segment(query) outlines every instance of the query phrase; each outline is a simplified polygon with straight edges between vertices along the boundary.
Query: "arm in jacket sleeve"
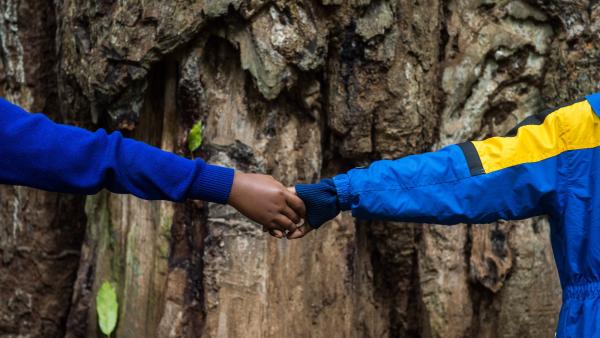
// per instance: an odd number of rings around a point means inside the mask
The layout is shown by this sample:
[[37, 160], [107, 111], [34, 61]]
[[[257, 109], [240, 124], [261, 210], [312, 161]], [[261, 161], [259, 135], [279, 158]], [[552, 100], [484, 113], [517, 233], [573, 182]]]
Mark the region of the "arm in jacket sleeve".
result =
[[307, 220], [314, 228], [335, 216], [341, 210], [351, 210], [353, 215], [358, 218], [446, 224], [467, 223], [486, 223], [501, 219], [509, 220], [526, 218], [542, 214], [551, 214], [559, 201], [558, 197], [565, 172], [568, 151], [586, 147], [587, 138], [598, 133], [599, 118], [593, 112], [588, 101], [582, 99], [564, 106], [542, 112], [525, 120], [504, 137], [494, 137], [481, 141], [466, 142], [458, 145], [452, 145], [435, 152], [409, 156], [396, 160], [383, 160], [372, 163], [368, 168], [356, 169], [312, 185], [297, 184], [296, 190], [307, 206]]
[[129, 193], [145, 199], [180, 201], [190, 198], [222, 203], [226, 203], [232, 186], [234, 174], [232, 169], [210, 165], [200, 160], [190, 160], [131, 139], [124, 138], [119, 132], [108, 134], [101, 129], [93, 133], [80, 128], [54, 123], [42, 114], [30, 114], [18, 107], [0, 98], [0, 184], [20, 185], [57, 192], [88, 194], [93, 194], [104, 188], [116, 193]]

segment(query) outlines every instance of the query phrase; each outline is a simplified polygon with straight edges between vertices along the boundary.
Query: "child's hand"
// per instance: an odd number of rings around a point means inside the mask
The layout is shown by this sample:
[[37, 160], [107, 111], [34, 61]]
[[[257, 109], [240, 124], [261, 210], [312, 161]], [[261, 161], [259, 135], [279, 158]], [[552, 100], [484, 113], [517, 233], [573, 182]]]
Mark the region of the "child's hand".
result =
[[[295, 229], [294, 231], [288, 232], [286, 237], [289, 239], [298, 239], [303, 237], [314, 229], [312, 226], [310, 226], [306, 221], [305, 223]], [[286, 189], [296, 195], [296, 191], [294, 187], [290, 187]]]
[[263, 225], [263, 229], [270, 232], [274, 236], [280, 238], [284, 238], [286, 230], [289, 233], [296, 231], [296, 226], [305, 215], [305, 207], [303, 202], [297, 195], [292, 192], [287, 190], [283, 185], [272, 177], [267, 175], [253, 174], [247, 174], [236, 171], [232, 188], [229, 199], [229, 204], [235, 208], [241, 213], [252, 220]]

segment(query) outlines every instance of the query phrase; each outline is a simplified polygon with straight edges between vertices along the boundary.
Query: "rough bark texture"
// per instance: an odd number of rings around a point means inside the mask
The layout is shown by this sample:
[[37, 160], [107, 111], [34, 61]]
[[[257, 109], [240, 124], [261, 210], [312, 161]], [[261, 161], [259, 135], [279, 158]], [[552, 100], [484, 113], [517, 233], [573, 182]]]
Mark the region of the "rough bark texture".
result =
[[[32, 111], [44, 111], [56, 120], [91, 128], [105, 127], [188, 157], [194, 156], [247, 171], [270, 173], [287, 184], [312, 181], [379, 158], [391, 158], [435, 149], [448, 144], [504, 133], [526, 115], [600, 89], [600, 5], [599, 1], [355, 0], [207, 0], [201, 1], [115, 0], [0, 0], [0, 95]], [[552, 337], [560, 304], [560, 292], [548, 237], [549, 227], [544, 219], [449, 227], [389, 222], [357, 222], [346, 214], [298, 242], [278, 241], [264, 236], [260, 228], [228, 207], [193, 201], [177, 205], [103, 193], [86, 199], [5, 186], [0, 188], [0, 337], [100, 337], [94, 303], [97, 289], [106, 279], [116, 284], [121, 308], [115, 337]], [[204, 145], [193, 155], [185, 147], [188, 130], [199, 120], [205, 125]]]

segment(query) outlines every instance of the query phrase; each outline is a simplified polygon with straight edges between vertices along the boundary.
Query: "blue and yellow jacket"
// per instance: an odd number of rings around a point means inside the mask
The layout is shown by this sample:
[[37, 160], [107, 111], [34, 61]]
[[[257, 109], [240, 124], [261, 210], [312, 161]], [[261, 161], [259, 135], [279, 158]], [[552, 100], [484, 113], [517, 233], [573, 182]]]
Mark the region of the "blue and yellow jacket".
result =
[[600, 337], [600, 92], [527, 118], [506, 136], [448, 146], [438, 151], [399, 159], [378, 161], [363, 169], [355, 169], [315, 185], [298, 185], [296, 189], [307, 205], [309, 224], [318, 226], [342, 210], [352, 210], [352, 214], [358, 218], [446, 224], [469, 223], [489, 223], [500, 219], [515, 220], [540, 215], [548, 215], [551, 222], [551, 241], [563, 291], [563, 302], [556, 337]]

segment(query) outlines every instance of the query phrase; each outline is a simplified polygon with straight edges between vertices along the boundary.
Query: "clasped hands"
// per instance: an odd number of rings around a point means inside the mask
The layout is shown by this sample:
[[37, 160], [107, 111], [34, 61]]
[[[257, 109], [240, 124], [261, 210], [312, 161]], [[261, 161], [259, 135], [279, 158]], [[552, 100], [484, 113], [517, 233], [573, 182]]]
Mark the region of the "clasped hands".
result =
[[250, 174], [236, 171], [228, 203], [250, 219], [262, 225], [264, 231], [277, 238], [297, 239], [303, 237], [313, 229], [309, 224], [301, 222], [305, 218], [306, 210], [304, 202], [297, 196], [293, 187], [287, 188], [269, 175], [255, 174]]

